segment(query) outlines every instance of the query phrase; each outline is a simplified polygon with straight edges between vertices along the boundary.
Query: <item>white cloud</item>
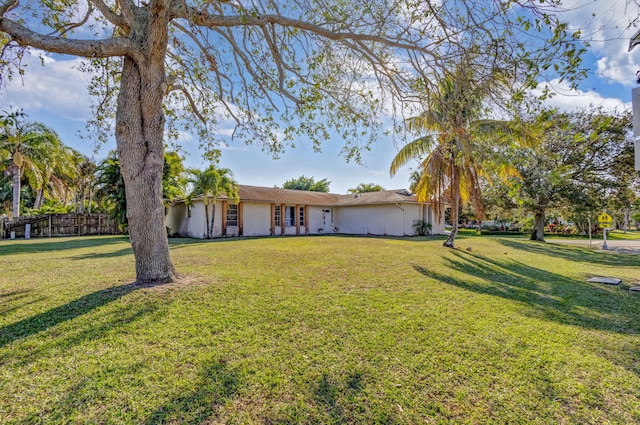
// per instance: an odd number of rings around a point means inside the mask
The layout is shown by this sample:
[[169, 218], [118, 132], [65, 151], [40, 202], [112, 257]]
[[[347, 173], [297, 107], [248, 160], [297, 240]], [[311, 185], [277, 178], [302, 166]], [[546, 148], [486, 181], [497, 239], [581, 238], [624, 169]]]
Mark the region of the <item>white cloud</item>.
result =
[[[630, 105], [617, 98], [602, 96], [599, 92], [593, 91], [571, 90], [567, 83], [555, 80], [545, 86], [550, 88], [554, 95], [545, 101], [546, 105], [568, 111], [573, 111], [581, 109], [594, 108], [601, 107], [611, 111], [621, 111], [630, 108]], [[539, 96], [544, 86], [539, 89], [532, 92], [534, 95]]]
[[2, 102], [3, 107], [10, 106], [23, 109], [28, 113], [29, 111], [44, 112], [63, 118], [75, 121], [84, 122], [88, 119], [90, 112], [90, 100], [87, 93], [87, 85], [90, 77], [77, 69], [82, 60], [77, 58], [69, 60], [57, 60], [38, 51], [32, 51], [25, 56], [26, 72], [22, 78], [18, 77], [8, 83]]
[[573, 30], [580, 30], [584, 39], [590, 43], [589, 51], [597, 57], [597, 67], [595, 71], [597, 76], [611, 83], [618, 83], [630, 86], [634, 85], [636, 71], [640, 68], [640, 48], [636, 47], [634, 51], [628, 53], [629, 40], [639, 28], [629, 27], [631, 19], [638, 15], [638, 6], [626, 0], [602, 1], [566, 0], [562, 3], [567, 10], [563, 16], [571, 26]]

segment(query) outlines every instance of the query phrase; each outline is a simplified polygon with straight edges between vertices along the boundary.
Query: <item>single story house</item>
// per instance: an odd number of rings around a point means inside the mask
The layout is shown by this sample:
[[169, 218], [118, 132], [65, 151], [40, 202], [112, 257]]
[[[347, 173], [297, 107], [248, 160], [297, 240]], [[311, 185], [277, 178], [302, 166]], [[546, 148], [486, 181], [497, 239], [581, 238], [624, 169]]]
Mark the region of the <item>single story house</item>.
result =
[[[337, 233], [343, 234], [408, 236], [416, 234], [415, 224], [422, 219], [431, 224], [431, 234], [444, 234], [444, 218], [436, 216], [432, 204], [417, 201], [417, 197], [405, 190], [391, 190], [358, 194], [343, 195], [328, 193], [238, 185], [239, 201], [235, 202], [222, 195], [208, 205], [209, 222], [213, 214], [213, 224], [210, 228], [211, 237], [247, 236], [310, 235]], [[167, 210], [166, 225], [171, 236], [205, 238], [207, 230], [204, 200], [200, 197], [188, 203], [185, 199], [176, 201]]]

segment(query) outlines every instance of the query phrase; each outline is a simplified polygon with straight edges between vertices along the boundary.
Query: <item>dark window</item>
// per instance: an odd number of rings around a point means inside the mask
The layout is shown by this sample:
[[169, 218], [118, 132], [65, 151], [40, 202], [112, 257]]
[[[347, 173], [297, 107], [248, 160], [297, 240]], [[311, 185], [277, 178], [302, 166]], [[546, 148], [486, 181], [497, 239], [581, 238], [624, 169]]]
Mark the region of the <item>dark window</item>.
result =
[[276, 226], [280, 226], [281, 224], [281, 207], [278, 205], [274, 207], [274, 225]]
[[285, 209], [285, 226], [290, 227], [295, 226], [295, 207], [291, 206], [286, 206]]
[[229, 204], [227, 210], [227, 226], [238, 226], [238, 205], [236, 204]]

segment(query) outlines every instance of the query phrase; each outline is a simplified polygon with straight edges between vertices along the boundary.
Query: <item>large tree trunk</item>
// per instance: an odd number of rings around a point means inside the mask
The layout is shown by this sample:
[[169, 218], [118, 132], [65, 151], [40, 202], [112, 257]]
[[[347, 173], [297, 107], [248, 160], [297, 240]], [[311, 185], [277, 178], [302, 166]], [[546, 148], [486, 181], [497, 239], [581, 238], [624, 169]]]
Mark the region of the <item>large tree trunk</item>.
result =
[[171, 260], [165, 226], [165, 211], [162, 196], [164, 115], [162, 101], [164, 89], [164, 70], [162, 61], [158, 64], [150, 63], [142, 69], [131, 59], [126, 57], [124, 62], [116, 116], [116, 138], [121, 169], [125, 184], [129, 232], [136, 263], [136, 277], [138, 282], [164, 282], [171, 281], [177, 276]]
[[13, 177], [13, 183], [12, 187], [13, 193], [12, 218], [16, 218], [20, 216], [20, 207], [21, 185], [21, 171], [20, 167], [13, 165], [13, 171], [12, 169]]
[[452, 227], [451, 231], [448, 238], [444, 243], [443, 246], [453, 248], [454, 244], [458, 231], [459, 212], [460, 190], [460, 178], [458, 166], [452, 165], [453, 168], [452, 173], [451, 188], [452, 198], [452, 202], [450, 216]]
[[546, 220], [545, 211], [545, 206], [537, 205], [534, 209], [534, 227], [531, 235], [530, 240], [535, 241], [540, 241], [544, 242], [544, 229]]

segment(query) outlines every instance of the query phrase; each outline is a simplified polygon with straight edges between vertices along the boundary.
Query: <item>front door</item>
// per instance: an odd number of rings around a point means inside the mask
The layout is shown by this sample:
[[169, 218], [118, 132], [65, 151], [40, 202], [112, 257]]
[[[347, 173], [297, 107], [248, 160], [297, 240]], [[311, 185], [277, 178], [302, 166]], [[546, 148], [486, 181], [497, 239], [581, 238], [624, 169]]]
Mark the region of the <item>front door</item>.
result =
[[325, 234], [329, 233], [333, 233], [333, 229], [332, 210], [330, 209], [323, 209], [323, 231]]

